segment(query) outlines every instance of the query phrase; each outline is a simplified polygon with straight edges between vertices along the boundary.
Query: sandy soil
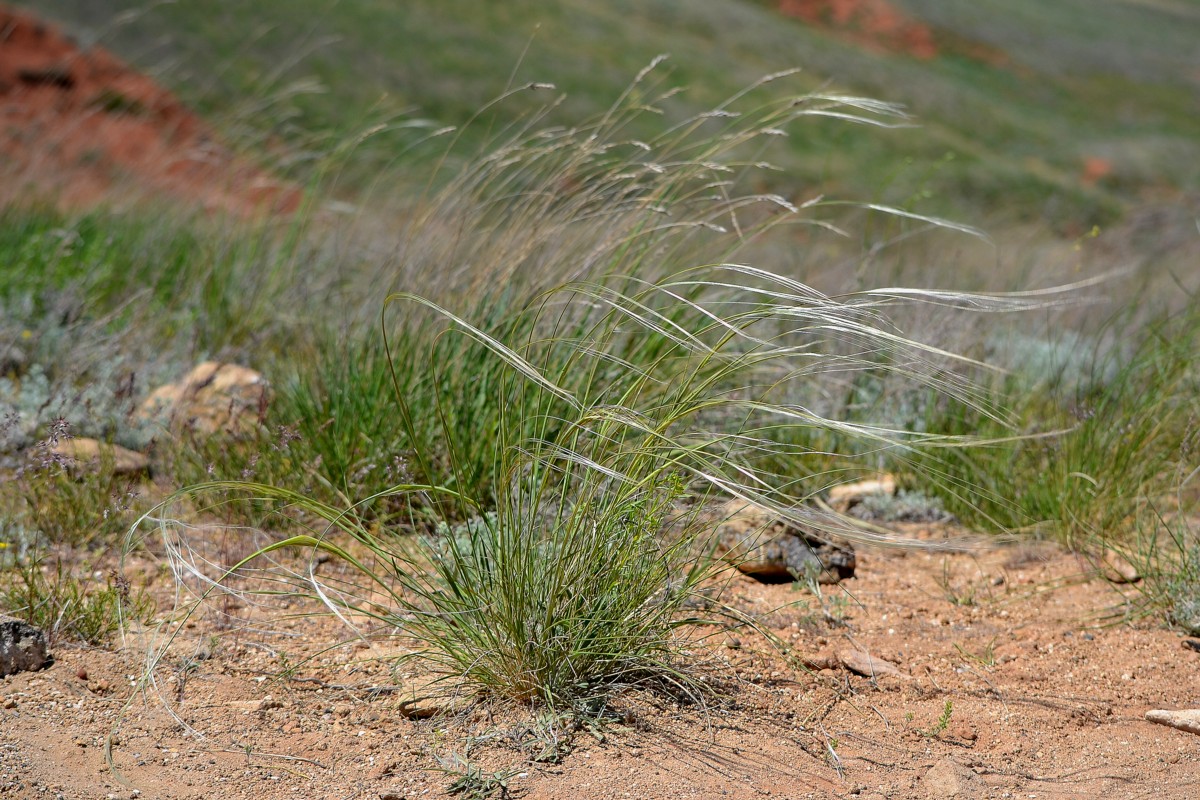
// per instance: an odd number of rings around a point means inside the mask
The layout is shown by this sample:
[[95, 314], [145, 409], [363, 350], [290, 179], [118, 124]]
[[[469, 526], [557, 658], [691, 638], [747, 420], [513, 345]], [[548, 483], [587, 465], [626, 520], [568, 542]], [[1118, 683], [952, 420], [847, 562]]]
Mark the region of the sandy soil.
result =
[[[319, 652], [346, 634], [330, 620], [291, 621], [273, 635], [248, 633], [214, 642], [215, 622], [201, 619], [164, 659], [157, 688], [135, 689], [146, 664], [136, 639], [119, 652], [62, 647], [49, 670], [9, 676], [0, 687], [0, 798], [408, 798], [445, 795], [465, 757], [482, 776], [513, 772], [493, 797], [562, 798], [786, 797], [791, 798], [1195, 798], [1200, 784], [1200, 738], [1144, 721], [1147, 709], [1200, 707], [1199, 656], [1180, 635], [1151, 625], [1106, 624], [1106, 614], [1122, 597], [1074, 555], [1026, 546], [973, 554], [865, 552], [856, 578], [826, 593], [822, 608], [808, 592], [736, 578], [730, 598], [790, 644], [812, 669], [796, 668], [753, 633], [733, 632], [700, 648], [727, 698], [699, 709], [650, 695], [621, 696], [601, 730], [569, 733], [527, 711], [460, 697], [422, 700], [395, 688], [389, 671], [396, 644], [356, 642]], [[865, 677], [845, 669], [836, 653], [856, 648], [896, 665], [900, 674]], [[288, 679], [279, 679], [283, 652], [296, 668]], [[110, 733], [112, 766], [106, 765], [105, 742]]]

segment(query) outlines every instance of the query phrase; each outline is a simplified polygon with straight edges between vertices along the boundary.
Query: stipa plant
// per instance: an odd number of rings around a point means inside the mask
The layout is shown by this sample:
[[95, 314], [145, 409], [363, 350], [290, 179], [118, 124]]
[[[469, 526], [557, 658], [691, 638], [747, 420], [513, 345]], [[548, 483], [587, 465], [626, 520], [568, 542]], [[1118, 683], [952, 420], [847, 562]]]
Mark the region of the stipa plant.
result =
[[[660, 141], [626, 142], [617, 138], [630, 108], [618, 105], [598, 124], [579, 131], [525, 132], [466, 170], [416, 215], [406, 252], [430, 271], [410, 283], [443, 279], [438, 295], [394, 294], [387, 311], [402, 309], [405, 324], [383, 323], [394, 376], [396, 425], [411, 452], [411, 480], [350, 506], [335, 505], [282, 486], [212, 481], [184, 491], [192, 499], [230, 492], [271, 499], [305, 532], [281, 537], [238, 559], [219, 559], [165, 508], [153, 512], [178, 578], [200, 604], [234, 593], [261, 606], [282, 595], [313, 597], [365, 635], [397, 636], [415, 643], [410, 656], [487, 694], [559, 708], [593, 709], [618, 688], [642, 684], [701, 692], [686, 656], [698, 635], [693, 624], [718, 621], [696, 597], [719, 572], [696, 512], [711, 495], [737, 496], [764, 504], [784, 517], [812, 522], [794, 478], [762, 465], [798, 465], [815, 453], [805, 432], [835, 432], [889, 448], [929, 437], [849, 422], [817, 412], [823, 382], [860, 369], [895, 369], [917, 381], [959, 391], [937, 377], [945, 352], [906, 339], [886, 324], [886, 307], [913, 295], [888, 289], [832, 299], [787, 276], [733, 262], [686, 268], [696, 247], [729, 254], [761, 228], [805, 216], [784, 199], [739, 195], [723, 176], [746, 146], [782, 132], [777, 126], [805, 113], [863, 118], [892, 109], [855, 98], [811, 97], [756, 111], [743, 123], [727, 105], [673, 130]], [[361, 511], [383, 498], [413, 510], [408, 525], [379, 526]], [[350, 572], [314, 569], [318, 553], [335, 556]], [[848, 525], [840, 533], [859, 540], [876, 537]], [[936, 293], [935, 303], [963, 299]], [[716, 134], [699, 132], [715, 120]]]
[[105, 645], [124, 623], [148, 621], [154, 611], [153, 600], [141, 589], [132, 587], [124, 577], [115, 572], [110, 573], [104, 582], [77, 575], [78, 568], [68, 567], [61, 559], [50, 563], [39, 557], [29, 559], [6, 572], [0, 573], [0, 609], [31, 624], [47, 633], [51, 643], [58, 639], [76, 640], [93, 645]]
[[1133, 330], [1117, 321], [1113, 326], [1120, 339], [1133, 339], [1129, 346], [1070, 350], [1063, 352], [1061, 369], [1077, 372], [1072, 381], [1032, 383], [1021, 365], [990, 388], [995, 404], [1010, 407], [1011, 428], [966, 405], [946, 401], [932, 405], [925, 429], [950, 434], [971, 433], [994, 442], [986, 447], [923, 454], [914, 461], [938, 481], [952, 511], [969, 524], [1010, 529], [1043, 528], [1070, 546], [1088, 548], [1098, 539], [1118, 541], [1130, 535], [1144, 502], [1169, 495], [1177, 457], [1193, 415], [1197, 381], [1192, 354], [1200, 335], [1200, 314], [1194, 301], [1180, 313]]
[[[1136, 614], [1156, 617], [1166, 624], [1192, 635], [1200, 635], [1200, 534], [1194, 518], [1194, 489], [1188, 486], [1200, 472], [1194, 471], [1181, 481], [1172, 512], [1169, 516], [1152, 504], [1139, 517], [1135, 533], [1130, 542], [1119, 548], [1143, 578], [1136, 585], [1138, 596], [1133, 599], [1132, 607]], [[1191, 499], [1184, 493], [1192, 490]]]
[[[490, 485], [504, 488], [485, 501], [433, 482], [395, 486], [385, 494], [406, 497], [446, 523], [423, 535], [400, 537], [364, 523], [356, 508], [339, 508], [279, 487], [222, 482], [192, 487], [190, 495], [235, 491], [280, 502], [292, 520], [308, 518], [309, 532], [277, 540], [224, 567], [200, 562], [186, 527], [163, 521], [162, 532], [180, 576], [208, 576], [194, 587], [202, 600], [235, 590], [260, 600], [279, 592], [314, 596], [363, 630], [408, 636], [420, 643], [413, 656], [488, 693], [557, 707], [588, 706], [621, 686], [649, 684], [699, 691], [682, 658], [695, 639], [693, 624], [716, 621], [693, 611], [698, 592], [721, 570], [705, 554], [706, 534], [692, 515], [712, 493], [746, 497], [809, 522], [786, 478], [755, 467], [761, 453], [802, 460], [807, 451], [777, 442], [779, 427], [834, 428], [882, 443], [896, 441], [891, 432], [821, 418], [802, 406], [766, 402], [761, 396], [784, 380], [809, 381], [834, 362], [851, 369], [853, 357], [815, 354], [822, 338], [843, 344], [886, 343], [893, 336], [877, 325], [880, 297], [868, 293], [841, 303], [806, 292], [791, 280], [743, 267], [725, 265], [672, 277], [626, 296], [612, 287], [573, 284], [558, 291], [595, 316], [578, 340], [561, 337], [517, 344], [526, 356], [459, 319], [449, 333], [484, 343], [506, 370], [493, 401], [501, 406], [500, 453]], [[561, 386], [529, 357], [543, 347], [572, 354], [554, 366], [599, 374], [622, 341], [642, 336], [665, 339], [654, 359], [628, 366], [634, 379], [581, 384], [587, 395]], [[334, 555], [356, 571], [348, 578], [302, 571], [287, 550]], [[541, 329], [549, 307], [552, 331], [563, 310], [538, 298], [531, 329]], [[403, 395], [397, 398], [400, 420], [412, 419]], [[670, 326], [663, 324], [663, 308], [676, 311]], [[846, 536], [870, 537], [847, 527]]]
[[56, 448], [71, 438], [70, 425], [61, 417], [48, 428], [45, 437], [24, 454], [24, 461], [6, 481], [7, 492], [0, 492], [0, 511], [14, 526], [34, 534], [33, 540], [55, 546], [82, 547], [110, 547], [121, 538], [134, 516], [140, 490], [137, 481], [129, 476], [117, 474], [112, 453], [103, 449], [95, 464], [80, 463]]

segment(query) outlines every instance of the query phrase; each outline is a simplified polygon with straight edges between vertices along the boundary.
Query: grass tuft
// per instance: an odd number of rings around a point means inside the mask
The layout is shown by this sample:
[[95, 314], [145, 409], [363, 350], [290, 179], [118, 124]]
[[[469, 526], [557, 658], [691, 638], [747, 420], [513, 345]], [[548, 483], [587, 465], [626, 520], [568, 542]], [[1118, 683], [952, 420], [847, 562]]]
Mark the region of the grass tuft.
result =
[[[704, 624], [720, 623], [723, 611], [700, 595], [727, 567], [711, 560], [699, 512], [710, 498], [737, 496], [858, 540], [895, 540], [805, 509], [804, 464], [839, 457], [812, 445], [834, 436], [881, 451], [922, 441], [954, 446], [957, 440], [843, 419], [823, 402], [831, 387], [862, 370], [891, 374], [971, 400], [963, 386], [942, 380], [936, 365], [955, 356], [902, 335], [887, 322], [888, 309], [916, 302], [972, 304], [970, 296], [890, 290], [828, 297], [791, 276], [748, 265], [736, 256], [770, 228], [825, 225], [820, 201], [799, 206], [776, 196], [740, 191], [761, 165], [755, 153], [782, 127], [820, 116], [887, 124], [897, 113], [889, 105], [825, 94], [772, 102], [757, 95], [768, 79], [715, 108], [640, 142], [626, 139], [625, 127], [655, 104], [649, 72], [601, 118], [572, 129], [521, 127], [440, 184], [411, 213], [394, 262], [378, 272], [373, 285], [428, 288], [393, 292], [383, 308], [381, 346], [326, 352], [318, 385], [292, 384], [283, 405], [298, 420], [302, 465], [318, 462], [321, 490], [306, 492], [265, 481], [206, 481], [174, 497], [217, 513], [226, 502], [260, 502], [267, 515], [252, 524], [268, 538], [225, 559], [202, 553], [192, 527], [175, 521], [169, 503], [153, 512], [176, 574], [199, 604], [234, 593], [260, 605], [282, 594], [315, 598], [365, 636], [394, 636], [414, 642], [410, 657], [485, 694], [562, 709], [592, 709], [619, 688], [643, 685], [702, 695], [689, 653]], [[341, 578], [307, 567], [319, 552], [336, 558], [351, 571]], [[374, 491], [385, 464], [403, 463], [402, 481]]]

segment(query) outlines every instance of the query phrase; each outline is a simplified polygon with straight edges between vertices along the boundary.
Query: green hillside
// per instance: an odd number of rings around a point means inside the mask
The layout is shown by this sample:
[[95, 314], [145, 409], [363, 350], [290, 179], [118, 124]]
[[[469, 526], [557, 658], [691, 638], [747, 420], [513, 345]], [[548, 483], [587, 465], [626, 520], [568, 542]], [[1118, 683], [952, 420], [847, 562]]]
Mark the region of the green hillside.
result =
[[[688, 88], [667, 110], [678, 117], [703, 110], [767, 73], [798, 66], [803, 73], [779, 85], [780, 91], [847, 90], [906, 105], [920, 127], [888, 131], [812, 122], [796, 127], [786, 152], [771, 155], [788, 169], [777, 187], [801, 197], [814, 193], [878, 200], [971, 219], [1043, 220], [1070, 231], [1111, 219], [1145, 194], [1200, 187], [1200, 86], [1193, 43], [1200, 40], [1200, 5], [1193, 2], [905, 2], [898, 4], [932, 26], [942, 54], [931, 61], [882, 52], [778, 14], [771, 3], [742, 0], [513, 0], [503, 3], [432, 0], [397, 2], [310, 0], [217, 0], [149, 6], [142, 0], [41, 0], [36, 5], [85, 41], [100, 41], [161, 78], [205, 112], [236, 128], [248, 142], [269, 135], [323, 149], [380, 120], [461, 125], [508, 87], [534, 81], [551, 83], [567, 98], [549, 114], [548, 122], [573, 125], [603, 110], [654, 56], [667, 53], [666, 83]], [[409, 127], [370, 141], [352, 160], [349, 177], [361, 186], [394, 158], [428, 159], [431, 149], [411, 147], [418, 129]], [[467, 134], [468, 146], [543, 105], [557, 94], [525, 92], [500, 104]], [[1087, 159], [1102, 160], [1106, 172], [1090, 183], [1082, 180]]]

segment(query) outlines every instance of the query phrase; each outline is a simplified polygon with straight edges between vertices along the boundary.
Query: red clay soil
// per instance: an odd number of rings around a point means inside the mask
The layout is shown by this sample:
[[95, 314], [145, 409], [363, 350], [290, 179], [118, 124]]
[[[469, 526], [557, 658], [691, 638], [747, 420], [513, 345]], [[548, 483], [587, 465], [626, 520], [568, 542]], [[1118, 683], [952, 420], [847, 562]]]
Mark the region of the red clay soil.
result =
[[65, 208], [84, 208], [99, 203], [126, 202], [138, 196], [167, 196], [209, 209], [240, 214], [293, 211], [299, 203], [299, 193], [221, 145], [211, 129], [168, 91], [99, 47], [82, 50], [64, 33], [30, 15], [0, 6], [0, 205], [48, 201]]
[[[0, 799], [239, 800], [394, 800], [448, 796], [557, 800], [672, 800], [682, 798], [857, 800], [1051, 800], [1129, 798], [1195, 800], [1200, 782], [1200, 736], [1147, 722], [1148, 709], [1195, 708], [1200, 700], [1200, 645], [1145, 619], [1136, 624], [1110, 624], [1101, 611], [1120, 607], [1123, 597], [1074, 555], [1042, 546], [1026, 545], [965, 554], [861, 552], [857, 577], [842, 588], [826, 587], [824, 603], [787, 585], [763, 585], [738, 575], [725, 598], [790, 646], [807, 668], [786, 660], [756, 635], [735, 630], [697, 644], [694, 654], [722, 690], [706, 709], [645, 692], [614, 697], [606, 723], [592, 733], [527, 709], [481, 700], [454, 683], [432, 693], [418, 662], [395, 660], [412, 644], [386, 636], [346, 642], [347, 630], [331, 618], [306, 617], [303, 604], [280, 609], [274, 623], [259, 612], [234, 634], [221, 615], [200, 613], [158, 663], [154, 683], [145, 683], [148, 649], [164, 639], [133, 635], [116, 651], [58, 645], [51, 668], [0, 678]], [[147, 565], [152, 589], [169, 608], [171, 574]]]
[[939, 54], [934, 31], [928, 26], [910, 17], [885, 0], [779, 0], [778, 9], [783, 14], [797, 18], [811, 24], [843, 33], [858, 43], [887, 51], [904, 53], [922, 60], [932, 59]]

